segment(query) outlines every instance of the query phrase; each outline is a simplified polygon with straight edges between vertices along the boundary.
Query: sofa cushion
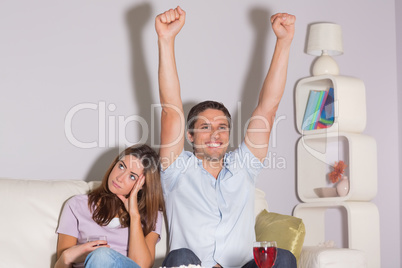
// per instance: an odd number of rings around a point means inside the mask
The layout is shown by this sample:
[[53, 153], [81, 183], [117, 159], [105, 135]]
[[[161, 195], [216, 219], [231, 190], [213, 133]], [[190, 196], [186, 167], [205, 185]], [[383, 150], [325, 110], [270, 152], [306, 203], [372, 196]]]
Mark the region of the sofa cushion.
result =
[[307, 246], [303, 247], [303, 251], [300, 258], [299, 268], [325, 268], [329, 267], [334, 268], [363, 268], [368, 267], [367, 257], [363, 251], [345, 248], [336, 248]]
[[268, 204], [265, 197], [266, 196], [265, 192], [258, 188], [256, 188], [255, 191], [255, 200], [254, 213], [254, 217], [256, 217], [264, 210], [269, 210], [268, 208]]
[[299, 262], [301, 252], [304, 240], [305, 234], [305, 228], [304, 224], [301, 219], [291, 216], [266, 211], [268, 210], [264, 210], [257, 216], [255, 225], [256, 239], [258, 241], [276, 241], [278, 247], [284, 249], [288, 250], [294, 254], [298, 262]]
[[55, 232], [63, 204], [70, 197], [77, 194], [84, 194], [89, 190], [87, 182], [83, 181], [46, 181], [30, 180], [8, 179], [0, 179], [0, 194], [2, 202], [0, 202], [0, 210], [3, 216], [0, 222], [0, 229], [3, 233], [0, 237], [0, 252], [2, 252], [1, 267], [53, 267], [56, 257], [57, 234]]

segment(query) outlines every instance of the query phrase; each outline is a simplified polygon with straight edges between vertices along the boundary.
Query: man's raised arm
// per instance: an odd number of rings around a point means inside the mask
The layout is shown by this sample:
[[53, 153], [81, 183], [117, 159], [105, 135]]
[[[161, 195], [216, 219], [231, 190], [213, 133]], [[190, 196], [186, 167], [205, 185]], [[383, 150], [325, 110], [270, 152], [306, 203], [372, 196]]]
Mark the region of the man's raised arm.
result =
[[276, 44], [270, 67], [262, 87], [259, 97], [258, 104], [252, 115], [245, 137], [245, 143], [254, 155], [262, 161], [266, 157], [268, 148], [270, 134], [274, 123], [276, 113], [285, 88], [290, 48], [294, 33], [295, 16], [285, 13], [278, 13], [271, 17], [272, 28], [277, 38]]
[[159, 59], [159, 68], [158, 72], [159, 86], [160, 102], [162, 106], [161, 125], [161, 146], [160, 153], [162, 168], [163, 170], [172, 164], [183, 149], [184, 145], [184, 141], [185, 121], [183, 111], [183, 107], [180, 94], [180, 85], [176, 66], [174, 49], [175, 37], [179, 33], [185, 22], [185, 13], [179, 6], [175, 9], [171, 9], [157, 16], [155, 20], [155, 28], [158, 35]]

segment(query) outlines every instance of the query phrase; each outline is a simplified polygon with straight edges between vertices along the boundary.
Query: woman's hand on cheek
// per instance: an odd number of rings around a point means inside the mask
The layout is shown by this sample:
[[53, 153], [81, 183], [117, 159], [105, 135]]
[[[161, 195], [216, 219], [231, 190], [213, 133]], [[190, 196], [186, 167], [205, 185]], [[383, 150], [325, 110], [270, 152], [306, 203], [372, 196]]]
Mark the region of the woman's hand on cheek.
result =
[[130, 216], [139, 216], [139, 213], [137, 199], [138, 193], [142, 188], [145, 182], [145, 177], [142, 173], [137, 180], [136, 180], [132, 190], [129, 196], [128, 201], [128, 209], [126, 206], [127, 211], [129, 212]]
[[127, 199], [127, 197], [120, 195], [117, 196], [123, 201], [123, 202], [126, 209], [130, 215], [131, 216], [139, 216], [138, 206], [137, 199], [138, 192], [141, 190], [145, 182], [145, 177], [142, 173], [137, 180], [136, 180], [132, 189]]

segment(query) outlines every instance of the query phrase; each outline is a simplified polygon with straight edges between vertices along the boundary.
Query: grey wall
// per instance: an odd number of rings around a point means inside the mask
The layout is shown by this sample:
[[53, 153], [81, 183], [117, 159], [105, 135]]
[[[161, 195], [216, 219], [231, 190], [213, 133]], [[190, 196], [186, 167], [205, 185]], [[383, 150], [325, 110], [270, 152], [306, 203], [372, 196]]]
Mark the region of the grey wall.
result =
[[271, 144], [272, 167], [261, 174], [258, 186], [266, 192], [271, 211], [290, 214], [299, 201], [296, 194], [295, 146], [299, 137], [294, 124], [294, 89], [299, 79], [309, 76], [313, 57], [304, 53], [307, 26], [311, 23], [325, 21], [339, 23], [343, 27], [344, 55], [336, 57], [342, 75], [355, 76], [365, 81], [367, 95], [367, 127], [364, 133], [376, 138], [378, 149], [378, 195], [373, 201], [379, 208], [381, 220], [381, 245], [382, 267], [400, 267], [401, 243], [394, 238], [401, 236], [401, 207], [399, 175], [400, 153], [394, 149], [399, 147], [398, 104], [402, 98], [397, 89], [401, 89], [401, 78], [397, 76], [397, 61], [402, 67], [401, 50], [396, 49], [397, 40], [401, 48], [401, 3], [393, 0], [375, 1], [294, 1], [289, 0], [279, 1], [256, 0], [242, 1], [126, 1], [61, 1], [34, 0], [3, 1], [0, 11], [0, 110], [0, 177], [36, 179], [67, 179], [100, 180], [109, 163], [118, 151], [117, 144], [133, 143], [141, 141], [158, 142], [159, 130], [158, 109], [152, 109], [151, 104], [158, 104], [157, 81], [157, 45], [154, 24], [155, 15], [179, 4], [187, 11], [187, 23], [178, 37], [176, 54], [182, 89], [182, 96], [186, 109], [199, 100], [212, 99], [224, 102], [235, 118], [234, 145], [240, 136], [237, 126], [243, 126], [253, 108], [273, 51], [274, 37], [268, 22], [269, 16], [277, 12], [284, 11], [297, 15], [297, 30], [292, 47], [286, 92], [277, 115], [279, 119]]

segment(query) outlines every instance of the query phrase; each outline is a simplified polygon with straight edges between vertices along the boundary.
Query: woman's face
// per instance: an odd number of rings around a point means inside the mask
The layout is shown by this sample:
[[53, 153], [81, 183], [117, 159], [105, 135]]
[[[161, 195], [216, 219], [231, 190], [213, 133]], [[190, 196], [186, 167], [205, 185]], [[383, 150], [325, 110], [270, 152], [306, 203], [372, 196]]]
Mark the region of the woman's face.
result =
[[131, 155], [127, 155], [115, 164], [108, 178], [108, 187], [111, 192], [117, 195], [121, 195], [125, 196], [129, 194], [134, 186], [135, 182], [144, 171], [144, 167], [139, 159]]

